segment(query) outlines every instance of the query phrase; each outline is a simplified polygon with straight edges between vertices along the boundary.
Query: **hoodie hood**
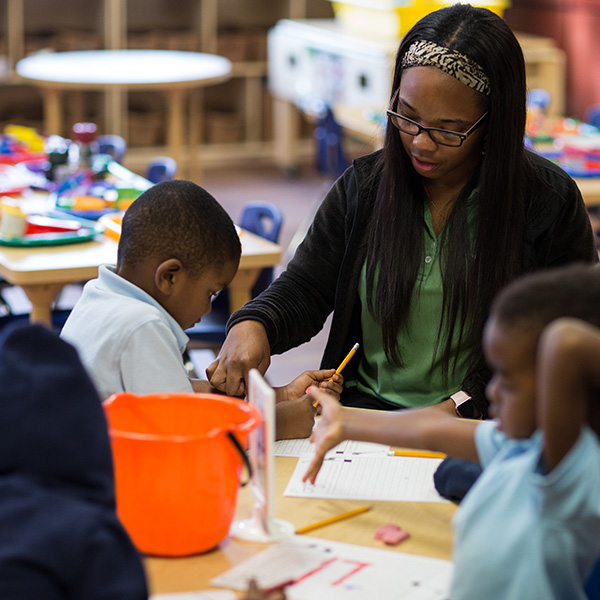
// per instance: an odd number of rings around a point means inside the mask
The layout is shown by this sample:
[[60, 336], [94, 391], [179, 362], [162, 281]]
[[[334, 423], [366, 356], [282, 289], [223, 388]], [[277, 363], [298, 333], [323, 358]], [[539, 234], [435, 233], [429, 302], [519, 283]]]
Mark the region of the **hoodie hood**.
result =
[[99, 396], [74, 348], [43, 326], [33, 325], [7, 330], [0, 338], [0, 475], [34, 479], [45, 486], [57, 488], [86, 500], [99, 503], [114, 510], [115, 502], [112, 456], [106, 421]]

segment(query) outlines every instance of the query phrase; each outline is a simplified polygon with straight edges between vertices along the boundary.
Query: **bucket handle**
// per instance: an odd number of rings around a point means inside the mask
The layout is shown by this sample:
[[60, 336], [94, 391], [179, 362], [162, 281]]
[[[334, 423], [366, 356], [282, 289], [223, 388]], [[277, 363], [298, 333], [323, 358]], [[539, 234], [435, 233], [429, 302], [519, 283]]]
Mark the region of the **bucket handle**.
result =
[[245, 481], [240, 483], [240, 486], [243, 487], [247, 485], [250, 481], [252, 477], [252, 468], [250, 462], [246, 453], [237, 439], [231, 430], [226, 433], [232, 443], [239, 453], [240, 454], [245, 465], [248, 473], [248, 477]]

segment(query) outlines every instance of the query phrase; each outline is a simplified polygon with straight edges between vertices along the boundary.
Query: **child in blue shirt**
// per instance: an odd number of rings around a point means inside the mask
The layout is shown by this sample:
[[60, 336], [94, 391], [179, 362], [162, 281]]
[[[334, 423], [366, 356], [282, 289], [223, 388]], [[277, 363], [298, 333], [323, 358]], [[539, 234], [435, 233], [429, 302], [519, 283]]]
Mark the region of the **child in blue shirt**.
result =
[[394, 412], [354, 411], [343, 407], [315, 388], [309, 390], [320, 402], [323, 414], [312, 435], [317, 451], [304, 479], [314, 482], [326, 452], [345, 438], [440, 451], [459, 458], [481, 461], [484, 470], [457, 510], [454, 520], [455, 540], [452, 600], [483, 598], [487, 600], [512, 599], [585, 599], [584, 585], [600, 552], [600, 375], [597, 331], [588, 329], [589, 325], [600, 326], [600, 268], [573, 266], [526, 276], [509, 285], [496, 298], [482, 336], [486, 359], [495, 372], [486, 390], [495, 419], [482, 422], [455, 418], [437, 407]]
[[[237, 271], [241, 254], [241, 244], [233, 222], [227, 213], [207, 191], [190, 181], [176, 180], [157, 184], [146, 191], [126, 210], [123, 220], [116, 267], [101, 266], [98, 278], [87, 283], [81, 297], [66, 322], [60, 336], [76, 347], [103, 400], [115, 393], [126, 391], [135, 394], [209, 392], [214, 391], [207, 381], [189, 378], [182, 359], [188, 340], [185, 330], [201, 320], [202, 316], [210, 311], [212, 299], [231, 282]], [[304, 392], [309, 385], [319, 385], [335, 395], [341, 393], [343, 380], [339, 374], [330, 382], [335, 370], [306, 371], [290, 384], [276, 390], [277, 400], [276, 437], [308, 437], [314, 423], [312, 402]]]

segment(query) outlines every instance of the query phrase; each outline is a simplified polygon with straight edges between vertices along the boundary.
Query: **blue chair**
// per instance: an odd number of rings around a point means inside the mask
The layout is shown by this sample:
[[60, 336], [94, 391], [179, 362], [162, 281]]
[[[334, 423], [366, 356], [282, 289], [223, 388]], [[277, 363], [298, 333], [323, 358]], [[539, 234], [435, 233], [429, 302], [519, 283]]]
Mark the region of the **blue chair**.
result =
[[583, 121], [595, 127], [600, 129], [600, 104], [594, 104], [586, 109]]
[[123, 157], [127, 149], [127, 144], [124, 138], [115, 134], [105, 134], [97, 137], [98, 151], [101, 154], [108, 154], [118, 163], [122, 163]]
[[174, 178], [177, 171], [177, 162], [170, 157], [156, 157], [149, 163], [146, 173], [146, 178], [153, 183], [158, 183], [164, 181], [168, 181]]
[[[221, 345], [226, 338], [226, 326], [229, 316], [229, 295], [225, 289], [213, 302], [210, 313], [202, 317], [202, 321], [185, 332], [190, 338], [191, 346], [201, 347], [207, 345]], [[283, 217], [279, 208], [272, 203], [248, 203], [244, 208], [239, 223], [242, 228], [277, 244], [283, 222]], [[252, 290], [253, 298], [269, 286], [273, 279], [273, 268], [269, 267], [262, 270]]]
[[537, 107], [542, 110], [543, 113], [547, 111], [551, 101], [551, 97], [550, 93], [546, 90], [541, 88], [533, 88], [527, 92], [526, 103], [528, 107]]
[[[260, 203], [248, 203], [244, 209], [239, 223], [240, 227], [272, 242], [277, 244], [283, 222], [283, 217], [279, 208], [271, 203]], [[273, 279], [273, 268], [269, 267], [262, 270], [255, 284], [252, 289], [252, 298], [256, 297], [261, 292], [269, 286]]]

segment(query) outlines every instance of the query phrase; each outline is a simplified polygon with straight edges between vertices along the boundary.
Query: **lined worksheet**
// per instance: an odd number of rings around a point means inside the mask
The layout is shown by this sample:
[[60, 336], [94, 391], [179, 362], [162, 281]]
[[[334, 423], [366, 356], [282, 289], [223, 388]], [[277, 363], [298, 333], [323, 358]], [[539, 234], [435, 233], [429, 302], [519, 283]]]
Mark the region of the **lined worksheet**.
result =
[[[391, 448], [386, 445], [374, 443], [347, 440], [342, 442], [328, 452], [327, 456], [340, 455], [344, 454], [351, 455], [363, 454], [378, 455], [386, 455]], [[314, 448], [307, 437], [304, 439], [296, 439], [282, 440], [275, 442], [274, 447], [275, 456], [298, 457], [304, 454], [314, 454]]]
[[211, 584], [238, 590], [246, 590], [249, 579], [255, 578], [261, 588], [270, 588], [285, 582], [291, 582], [285, 589], [288, 600], [312, 600], [325, 598], [329, 600], [360, 600], [375, 598], [379, 600], [444, 600], [448, 597], [453, 570], [452, 563], [448, 561], [356, 545], [330, 541], [304, 536], [291, 536], [276, 544], [211, 580]]
[[362, 500], [407, 501], [426, 502], [448, 502], [435, 491], [433, 479], [434, 473], [442, 459], [413, 457], [356, 455], [326, 456], [314, 486], [309, 482], [304, 483], [302, 479], [312, 459], [311, 455], [301, 455], [284, 493], [285, 496]]

